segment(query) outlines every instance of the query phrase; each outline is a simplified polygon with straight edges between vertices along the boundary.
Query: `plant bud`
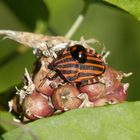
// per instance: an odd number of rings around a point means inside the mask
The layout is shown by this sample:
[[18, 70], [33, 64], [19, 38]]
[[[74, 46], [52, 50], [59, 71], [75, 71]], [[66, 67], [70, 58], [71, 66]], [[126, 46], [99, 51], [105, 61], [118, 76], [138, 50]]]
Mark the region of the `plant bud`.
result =
[[46, 72], [42, 70], [41, 70], [34, 76], [34, 80], [33, 81], [35, 85], [35, 89], [39, 92], [44, 94], [48, 96], [51, 96], [54, 89], [49, 85], [52, 83], [52, 80], [47, 79], [46, 74]]
[[126, 89], [127, 91], [128, 85], [129, 84], [122, 84], [121, 81], [122, 77], [122, 73], [118, 71], [114, 70], [110, 68], [107, 68], [105, 72], [102, 76], [99, 83], [88, 85], [83, 86], [79, 88], [80, 92], [82, 93], [86, 93], [88, 95], [89, 101], [94, 102], [94, 106], [102, 106], [108, 104], [114, 104], [125, 101], [127, 96]]
[[24, 98], [22, 106], [23, 110], [23, 111], [25, 115], [28, 119], [33, 120], [44, 117], [47, 117], [52, 115], [54, 111], [54, 109], [50, 104], [48, 100], [48, 97], [38, 92], [34, 91], [32, 94], [28, 95], [27, 94], [25, 98]]
[[106, 90], [105, 85], [101, 83], [99, 83], [95, 84], [87, 85], [83, 86], [79, 89], [81, 93], [86, 93], [88, 96], [90, 102], [93, 102], [99, 98], [100, 98], [105, 94]]
[[82, 100], [77, 97], [80, 93], [78, 89], [75, 87], [71, 85], [63, 85], [65, 86], [61, 86], [54, 90], [54, 92], [52, 96], [52, 102], [55, 108], [55, 109], [60, 110], [64, 110], [64, 111], [77, 108], [81, 105], [82, 101]]
[[[120, 86], [116, 89], [106, 96], [107, 100], [109, 104], [113, 104], [125, 101], [127, 97], [127, 92], [126, 91], [127, 89], [125, 89], [125, 86], [128, 84], [120, 84]], [[126, 87], [127, 88], [128, 88], [128, 86]]]
[[121, 78], [120, 80], [119, 76], [120, 78], [122, 74], [121, 72], [108, 67], [107, 68], [104, 74], [103, 73], [103, 78], [101, 79], [102, 81], [100, 82], [103, 82], [105, 84], [106, 88], [106, 92], [109, 91], [115, 90], [115, 89], [119, 87], [120, 83]]

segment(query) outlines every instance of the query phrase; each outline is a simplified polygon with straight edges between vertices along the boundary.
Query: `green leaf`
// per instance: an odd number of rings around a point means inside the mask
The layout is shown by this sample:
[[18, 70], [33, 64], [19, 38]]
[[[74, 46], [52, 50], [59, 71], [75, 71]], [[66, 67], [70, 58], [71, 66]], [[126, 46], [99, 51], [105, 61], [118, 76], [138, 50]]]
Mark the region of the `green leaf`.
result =
[[13, 129], [17, 127], [16, 126], [13, 122], [13, 117], [11, 113], [4, 111], [0, 111], [0, 134], [1, 134], [8, 131]]
[[56, 3], [56, 0], [44, 0], [44, 1], [49, 8], [50, 13], [50, 17], [49, 24], [53, 30], [54, 33], [60, 35], [65, 35], [66, 33], [72, 25], [74, 21], [75, 21], [82, 9], [84, 3], [82, 2], [84, 1], [78, 0], [72, 0], [68, 1], [62, 0], [58, 0]]
[[134, 16], [139, 20], [140, 20], [140, 0], [103, 0], [118, 7], [128, 12]]
[[45, 25], [46, 23], [49, 18], [49, 11], [47, 5], [45, 5], [45, 3], [41, 0], [29, 0], [31, 1], [25, 0], [11, 0], [13, 1], [9, 0], [2, 0], [11, 10], [16, 16], [19, 20], [27, 26], [29, 30], [35, 30], [38, 23], [40, 21], [44, 22]]
[[31, 51], [27, 51], [27, 52], [21, 55], [22, 54], [14, 54], [12, 59], [8, 61], [8, 63], [1, 67], [0, 72], [0, 78], [1, 76], [0, 83], [0, 91], [4, 91], [9, 88], [11, 88], [11, 87], [20, 83], [23, 76], [25, 67], [28, 67], [26, 68], [31, 69], [32, 67], [33, 61], [34, 63], [34, 58]]
[[21, 128], [15, 129], [6, 133], [2, 136], [3, 140], [16, 140], [20, 137], [21, 140], [31, 140], [37, 138], [35, 139], [46, 140], [91, 140], [95, 139], [102, 140], [125, 140], [123, 139], [130, 140], [139, 140], [140, 138], [140, 112], [139, 110], [140, 106], [140, 102], [134, 102], [132, 103], [125, 103], [116, 105], [112, 105], [103, 107], [93, 108], [79, 109], [67, 112], [53, 117], [41, 119], [28, 124]]
[[[29, 51], [25, 53], [20, 53], [18, 52], [19, 46], [19, 44], [7, 39], [6, 40], [2, 40], [2, 37], [0, 37], [0, 94], [6, 91], [10, 88], [20, 83], [24, 72], [24, 68], [27, 67], [29, 70], [32, 66], [32, 64], [34, 60], [34, 55], [33, 57], [31, 50], [29, 53]], [[0, 18], [1, 20], [0, 25], [0, 29], [6, 29], [21, 30], [25, 30], [28, 28], [25, 28], [24, 23], [21, 23], [16, 16], [7, 6], [3, 1], [0, 1]], [[0, 104], [2, 103], [1, 100], [3, 100], [4, 99], [0, 97]], [[10, 98], [10, 94], [9, 92], [9, 96]]]

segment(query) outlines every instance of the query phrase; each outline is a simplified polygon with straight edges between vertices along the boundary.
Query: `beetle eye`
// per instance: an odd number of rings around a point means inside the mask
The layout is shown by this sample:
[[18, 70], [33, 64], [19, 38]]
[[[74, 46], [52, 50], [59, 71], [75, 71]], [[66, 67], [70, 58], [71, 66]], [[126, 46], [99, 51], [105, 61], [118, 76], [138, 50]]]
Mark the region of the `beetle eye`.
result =
[[77, 60], [77, 61], [81, 63], [85, 63], [87, 59], [86, 53], [86, 49], [81, 45], [77, 45], [79, 44], [75, 45], [70, 48], [70, 52], [73, 58]]

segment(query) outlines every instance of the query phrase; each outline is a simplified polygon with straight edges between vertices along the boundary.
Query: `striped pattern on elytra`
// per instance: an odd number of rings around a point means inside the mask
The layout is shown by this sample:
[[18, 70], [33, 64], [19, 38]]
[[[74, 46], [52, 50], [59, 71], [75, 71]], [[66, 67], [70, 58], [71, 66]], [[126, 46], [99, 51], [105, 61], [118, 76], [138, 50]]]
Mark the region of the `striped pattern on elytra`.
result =
[[57, 71], [60, 75], [62, 77], [68, 82], [77, 83], [84, 83], [88, 84], [95, 83], [99, 82], [99, 78], [104, 72], [106, 68], [104, 61], [102, 60], [102, 56], [99, 54], [95, 52], [97, 51], [87, 48], [85, 48], [81, 45], [77, 44], [77, 45], [72, 46], [65, 50], [59, 54], [57, 59], [52, 63], [53, 69], [53, 70]]

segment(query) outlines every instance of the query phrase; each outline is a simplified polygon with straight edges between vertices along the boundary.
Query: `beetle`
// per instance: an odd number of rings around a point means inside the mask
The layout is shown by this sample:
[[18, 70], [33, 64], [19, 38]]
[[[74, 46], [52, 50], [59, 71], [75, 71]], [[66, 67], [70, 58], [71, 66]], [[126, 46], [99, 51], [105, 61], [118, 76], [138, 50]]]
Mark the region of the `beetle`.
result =
[[76, 44], [74, 45], [69, 47], [63, 51], [58, 54], [58, 58], [57, 59], [53, 61], [51, 69], [55, 71], [57, 71], [55, 72], [66, 81], [69, 82], [79, 84], [88, 84], [95, 83], [99, 82], [99, 76], [101, 76], [105, 71], [106, 67], [105, 63], [102, 59], [101, 55], [96, 52], [94, 50], [87, 48], [80, 44]]

